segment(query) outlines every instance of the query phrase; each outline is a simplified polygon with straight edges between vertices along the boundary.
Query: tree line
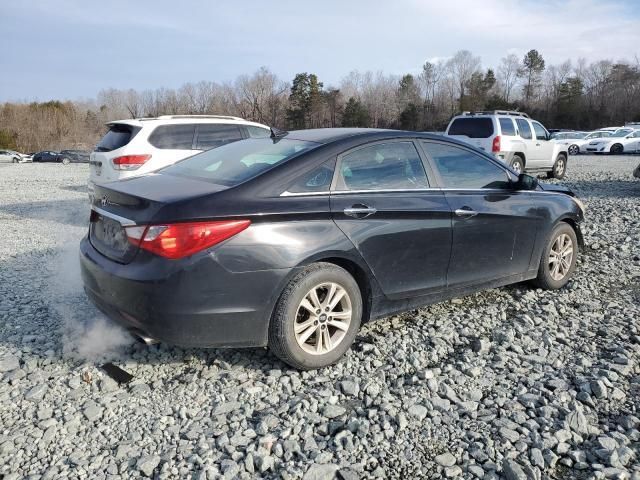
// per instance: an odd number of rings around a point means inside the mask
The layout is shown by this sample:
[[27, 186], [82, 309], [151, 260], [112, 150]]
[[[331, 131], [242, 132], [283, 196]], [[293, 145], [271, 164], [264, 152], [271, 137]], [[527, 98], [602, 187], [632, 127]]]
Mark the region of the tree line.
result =
[[525, 111], [549, 127], [588, 130], [604, 126], [621, 125], [628, 121], [640, 121], [640, 60], [626, 61], [602, 60], [590, 63], [583, 58], [550, 66], [535, 48], [521, 58], [513, 54], [506, 55], [495, 68], [483, 68], [480, 57], [467, 50], [460, 50], [450, 59], [425, 62], [418, 74], [391, 75], [381, 72], [350, 72], [335, 86], [328, 86], [314, 73], [297, 73], [290, 83], [281, 79], [264, 66], [250, 75], [241, 75], [234, 82], [221, 83], [206, 81], [185, 84], [178, 89], [162, 88], [141, 91], [108, 88], [100, 91], [94, 101], [57, 101], [22, 103], [7, 102], [0, 105], [0, 147], [28, 151], [65, 148], [91, 148], [105, 131], [104, 122], [118, 119], [177, 114], [219, 114], [236, 116], [284, 129], [298, 129], [328, 127], [368, 127], [436, 131], [444, 130], [451, 117], [460, 111], [506, 109]]

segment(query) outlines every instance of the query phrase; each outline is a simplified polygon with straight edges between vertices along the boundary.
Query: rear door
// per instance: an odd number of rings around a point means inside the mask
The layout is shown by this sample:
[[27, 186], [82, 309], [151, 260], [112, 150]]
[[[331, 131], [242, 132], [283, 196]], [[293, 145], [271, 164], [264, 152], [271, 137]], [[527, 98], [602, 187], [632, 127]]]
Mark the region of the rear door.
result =
[[538, 227], [537, 211], [529, 192], [513, 190], [506, 170], [496, 162], [465, 148], [433, 141], [424, 141], [422, 144], [432, 163], [453, 214], [453, 230], [451, 260], [447, 275], [449, 287], [462, 287], [525, 273], [529, 268]]
[[334, 221], [351, 241], [367, 263], [386, 296], [390, 298], [403, 298], [445, 288], [451, 241], [451, 213], [443, 194], [438, 188], [431, 188], [426, 171], [415, 142], [403, 139], [378, 142], [359, 147], [339, 156], [333, 182], [330, 204]]
[[536, 142], [533, 135], [533, 131], [528, 120], [524, 118], [517, 118], [515, 119], [518, 130], [518, 134], [525, 148], [525, 156], [526, 168], [537, 168], [538, 162], [536, 159]]

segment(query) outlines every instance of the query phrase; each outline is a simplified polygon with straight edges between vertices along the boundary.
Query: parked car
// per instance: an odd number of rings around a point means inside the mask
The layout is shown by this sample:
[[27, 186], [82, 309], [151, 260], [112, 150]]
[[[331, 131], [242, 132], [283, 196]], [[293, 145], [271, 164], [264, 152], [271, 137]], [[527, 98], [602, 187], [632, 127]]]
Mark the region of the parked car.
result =
[[10, 150], [0, 150], [0, 163], [19, 163], [22, 159], [22, 155], [16, 151]]
[[525, 113], [510, 111], [483, 111], [481, 112], [465, 112], [461, 115], [453, 117], [446, 131], [446, 135], [468, 143], [480, 149], [491, 153], [518, 173], [523, 172], [546, 172], [549, 178], [564, 178], [567, 167], [568, 152], [566, 146], [551, 141], [551, 136], [542, 124], [529, 118]]
[[161, 117], [118, 121], [107, 124], [109, 129], [90, 156], [90, 165], [89, 194], [91, 199], [94, 185], [141, 175], [158, 169], [200, 152], [245, 138], [266, 137], [270, 135], [269, 127], [236, 117], [213, 115], [170, 115]]
[[619, 131], [605, 138], [594, 140], [588, 143], [586, 147], [587, 152], [611, 154], [617, 154], [637, 152], [640, 151], [640, 130], [619, 129]]
[[634, 177], [639, 178], [640, 178], [640, 164], [638, 164], [638, 165], [634, 171], [633, 173]]
[[33, 155], [32, 162], [51, 162], [68, 164], [70, 161], [67, 157], [62, 156], [60, 152], [52, 151], [41, 151]]
[[588, 133], [580, 131], [558, 131], [551, 134], [551, 140], [558, 141], [556, 140], [578, 139], [582, 138]]
[[267, 346], [286, 363], [301, 369], [321, 368], [338, 360], [350, 346], [362, 322], [487, 288], [528, 280], [545, 289], [562, 288], [571, 278], [582, 243], [580, 225], [585, 207], [565, 186], [538, 183], [534, 177], [517, 173], [493, 156], [449, 137], [415, 132], [365, 129], [321, 129], [273, 133], [271, 138], [249, 139], [212, 149], [145, 176], [96, 186], [88, 234], [81, 242], [81, 270], [86, 293], [99, 308], [149, 343], [159, 341], [191, 347]]
[[29, 152], [31, 153], [21, 154], [21, 163], [31, 163], [33, 160], [33, 156], [34, 156], [36, 152]]
[[81, 150], [61, 150], [60, 155], [67, 159], [72, 163], [89, 163], [90, 159], [90, 152], [85, 151]]
[[606, 138], [610, 136], [613, 132], [597, 130], [586, 134], [583, 138], [578, 139], [566, 140], [567, 150], [570, 155], [575, 155], [581, 153], [586, 153], [586, 147], [589, 142], [601, 138]]

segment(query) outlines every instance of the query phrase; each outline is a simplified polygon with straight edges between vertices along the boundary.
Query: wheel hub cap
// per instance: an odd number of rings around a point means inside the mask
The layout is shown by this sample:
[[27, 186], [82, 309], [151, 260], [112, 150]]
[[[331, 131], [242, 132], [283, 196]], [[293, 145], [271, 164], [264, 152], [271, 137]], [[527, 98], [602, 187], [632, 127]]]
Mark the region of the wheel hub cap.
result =
[[566, 234], [560, 234], [555, 240], [550, 251], [548, 263], [549, 272], [552, 278], [557, 281], [564, 279], [569, 272], [572, 263], [573, 255], [573, 243], [571, 238]]
[[334, 349], [341, 343], [349, 329], [352, 317], [352, 306], [350, 298], [345, 289], [337, 283], [327, 282], [315, 286], [304, 296], [297, 309], [294, 325], [294, 330], [296, 341], [301, 348], [309, 354], [318, 355], [326, 354]]

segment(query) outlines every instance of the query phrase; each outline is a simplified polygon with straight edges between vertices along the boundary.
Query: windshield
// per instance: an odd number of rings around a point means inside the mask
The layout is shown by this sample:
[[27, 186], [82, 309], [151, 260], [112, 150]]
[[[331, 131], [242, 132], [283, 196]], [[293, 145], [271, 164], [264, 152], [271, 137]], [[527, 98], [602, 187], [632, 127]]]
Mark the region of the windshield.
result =
[[224, 145], [193, 156], [161, 170], [165, 174], [184, 176], [209, 181], [214, 183], [231, 187], [239, 184], [262, 173], [276, 165], [286, 161], [301, 153], [322, 145], [318, 143], [284, 138], [274, 142], [271, 138], [255, 139], [248, 139]]

